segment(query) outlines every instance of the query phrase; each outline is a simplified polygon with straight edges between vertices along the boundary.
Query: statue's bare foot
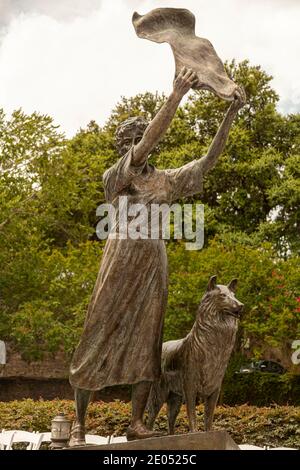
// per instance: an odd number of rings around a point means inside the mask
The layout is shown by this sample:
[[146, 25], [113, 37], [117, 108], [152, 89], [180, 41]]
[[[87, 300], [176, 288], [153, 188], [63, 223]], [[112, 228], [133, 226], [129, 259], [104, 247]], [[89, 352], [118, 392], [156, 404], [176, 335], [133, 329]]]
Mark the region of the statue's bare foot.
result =
[[86, 445], [85, 438], [85, 427], [76, 422], [74, 422], [71, 430], [69, 443], [69, 447], [81, 446], [85, 446]]
[[144, 424], [138, 424], [134, 426], [132, 426], [132, 425], [128, 427], [126, 435], [128, 441], [136, 440], [141, 439], [145, 439], [153, 437], [159, 437], [163, 435], [163, 433], [161, 432], [149, 430]]

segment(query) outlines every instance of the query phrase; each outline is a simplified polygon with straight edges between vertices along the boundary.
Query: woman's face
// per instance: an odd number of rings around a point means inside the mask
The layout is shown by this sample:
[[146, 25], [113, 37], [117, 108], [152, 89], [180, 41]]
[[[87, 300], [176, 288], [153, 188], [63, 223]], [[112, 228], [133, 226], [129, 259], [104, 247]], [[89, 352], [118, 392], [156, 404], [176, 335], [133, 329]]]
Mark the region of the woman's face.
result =
[[119, 146], [119, 152], [121, 155], [125, 155], [130, 149], [130, 148], [138, 143], [142, 139], [143, 135], [142, 133], [138, 133], [140, 134], [136, 134], [129, 136], [124, 137], [121, 142]]

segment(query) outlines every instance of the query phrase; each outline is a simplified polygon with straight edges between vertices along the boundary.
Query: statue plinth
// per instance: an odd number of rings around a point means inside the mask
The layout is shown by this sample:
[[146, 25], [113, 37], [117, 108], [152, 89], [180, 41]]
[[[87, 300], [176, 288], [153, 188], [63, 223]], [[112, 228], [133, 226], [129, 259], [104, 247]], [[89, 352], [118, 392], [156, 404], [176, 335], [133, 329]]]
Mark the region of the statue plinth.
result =
[[74, 447], [70, 450], [101, 450], [105, 451], [124, 450], [154, 450], [158, 451], [165, 450], [240, 450], [238, 446], [226, 431], [212, 431], [210, 432], [201, 432], [158, 437], [126, 442], [103, 445], [90, 445]]

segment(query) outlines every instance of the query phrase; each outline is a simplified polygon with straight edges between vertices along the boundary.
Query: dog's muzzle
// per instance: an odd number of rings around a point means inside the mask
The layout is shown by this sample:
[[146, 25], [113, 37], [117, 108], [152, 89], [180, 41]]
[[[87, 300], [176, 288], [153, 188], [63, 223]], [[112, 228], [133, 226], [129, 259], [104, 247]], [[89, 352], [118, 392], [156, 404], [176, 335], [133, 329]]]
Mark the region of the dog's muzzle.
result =
[[244, 305], [242, 304], [240, 305], [234, 309], [229, 311], [226, 311], [226, 314], [228, 314], [238, 319], [240, 319], [243, 309]]

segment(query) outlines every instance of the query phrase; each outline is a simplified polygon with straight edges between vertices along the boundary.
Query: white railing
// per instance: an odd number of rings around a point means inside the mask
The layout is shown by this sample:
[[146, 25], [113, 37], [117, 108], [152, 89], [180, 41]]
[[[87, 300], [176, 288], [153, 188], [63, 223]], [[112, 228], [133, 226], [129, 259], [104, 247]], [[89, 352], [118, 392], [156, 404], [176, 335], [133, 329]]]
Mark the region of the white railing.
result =
[[[51, 433], [49, 432], [42, 433], [36, 432], [31, 432], [19, 430], [3, 430], [0, 434], [0, 450], [13, 450], [15, 444], [26, 443], [26, 450], [39, 450], [41, 446], [44, 442], [51, 442]], [[127, 441], [126, 436], [116, 436], [112, 435], [107, 437], [98, 435], [86, 434], [85, 436], [86, 444], [93, 445], [102, 445], [112, 443], [125, 442]]]

